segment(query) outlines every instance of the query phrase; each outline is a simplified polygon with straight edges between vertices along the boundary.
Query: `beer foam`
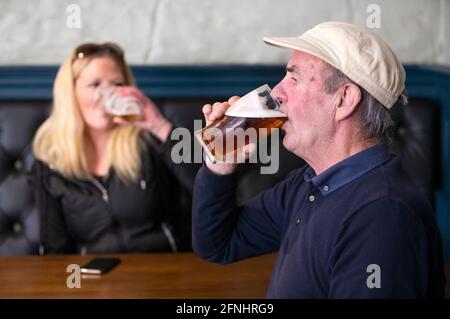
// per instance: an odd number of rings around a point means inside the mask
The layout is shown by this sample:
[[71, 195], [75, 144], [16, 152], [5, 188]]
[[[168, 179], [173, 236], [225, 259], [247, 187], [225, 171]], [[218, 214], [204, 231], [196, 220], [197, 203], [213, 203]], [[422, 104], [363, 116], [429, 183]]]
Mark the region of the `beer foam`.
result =
[[282, 117], [286, 117], [286, 115], [278, 110], [279, 106], [277, 102], [270, 96], [270, 89], [267, 84], [260, 87], [248, 93], [235, 102], [226, 110], [225, 115], [228, 116], [238, 117], [257, 118], [265, 118]]

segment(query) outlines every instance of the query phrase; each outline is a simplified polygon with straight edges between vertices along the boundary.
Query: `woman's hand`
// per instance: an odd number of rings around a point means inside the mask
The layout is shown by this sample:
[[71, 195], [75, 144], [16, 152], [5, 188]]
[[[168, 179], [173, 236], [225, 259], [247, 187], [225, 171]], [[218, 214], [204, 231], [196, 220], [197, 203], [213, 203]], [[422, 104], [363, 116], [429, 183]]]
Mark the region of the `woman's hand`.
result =
[[134, 96], [142, 105], [142, 113], [141, 118], [135, 121], [131, 122], [126, 121], [118, 117], [114, 117], [114, 123], [122, 125], [132, 124], [148, 131], [158, 138], [163, 143], [167, 140], [173, 124], [163, 116], [153, 101], [147, 97], [137, 88], [133, 86], [121, 86], [123, 87], [118, 87], [116, 93], [120, 96]]

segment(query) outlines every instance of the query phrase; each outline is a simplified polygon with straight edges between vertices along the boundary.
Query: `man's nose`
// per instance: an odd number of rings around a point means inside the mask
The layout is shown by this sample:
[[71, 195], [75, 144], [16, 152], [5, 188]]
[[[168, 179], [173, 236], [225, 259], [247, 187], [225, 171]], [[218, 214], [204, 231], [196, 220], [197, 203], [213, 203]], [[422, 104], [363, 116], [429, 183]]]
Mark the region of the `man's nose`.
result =
[[280, 111], [284, 113], [286, 101], [286, 97], [283, 91], [280, 83], [278, 83], [272, 90], [272, 94], [274, 98], [275, 98], [280, 105]]

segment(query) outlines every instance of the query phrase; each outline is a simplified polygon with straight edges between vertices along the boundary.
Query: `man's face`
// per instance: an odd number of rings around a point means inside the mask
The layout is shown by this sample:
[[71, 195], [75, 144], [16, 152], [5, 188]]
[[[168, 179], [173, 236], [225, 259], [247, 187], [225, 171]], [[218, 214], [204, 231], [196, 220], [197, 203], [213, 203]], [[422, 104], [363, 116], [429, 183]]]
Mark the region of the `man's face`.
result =
[[334, 131], [334, 112], [333, 101], [334, 95], [325, 93], [323, 82], [323, 78], [327, 71], [324, 69], [325, 65], [320, 59], [309, 54], [297, 51], [294, 51], [287, 65], [286, 72], [286, 76], [274, 87], [273, 92], [276, 98], [282, 102], [280, 110], [288, 115], [288, 120], [282, 127], [286, 134], [283, 140], [283, 145], [290, 151], [303, 158], [308, 157], [308, 155], [324, 149], [332, 136]]

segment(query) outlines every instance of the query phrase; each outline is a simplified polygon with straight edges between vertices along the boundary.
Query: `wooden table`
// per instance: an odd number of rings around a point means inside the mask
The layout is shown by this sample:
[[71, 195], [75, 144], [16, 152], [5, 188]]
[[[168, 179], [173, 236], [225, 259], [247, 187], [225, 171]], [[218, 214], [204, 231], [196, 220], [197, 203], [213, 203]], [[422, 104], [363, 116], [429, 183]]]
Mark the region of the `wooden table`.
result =
[[0, 257], [0, 298], [264, 298], [273, 263], [275, 258], [275, 254], [258, 257], [228, 265], [218, 265], [204, 261], [192, 253], [162, 253], [160, 254], [141, 254], [119, 255], [109, 256], [121, 258], [121, 263], [109, 273], [96, 277], [82, 275], [81, 288], [68, 288], [66, 283], [67, 277], [71, 274], [66, 272], [66, 267], [70, 264], [77, 264], [81, 266], [94, 257], [77, 255], [51, 256]]
[[[274, 254], [254, 258], [228, 265], [217, 265], [202, 260], [193, 253], [163, 254], [144, 254], [114, 255], [110, 257], [121, 257], [121, 264], [109, 273], [101, 276], [82, 276], [81, 283], [81, 288], [68, 288], [66, 284], [67, 276], [71, 275], [65, 271], [68, 264], [75, 264], [82, 265], [95, 256], [82, 256], [76, 255], [52, 256], [0, 257], [0, 298], [161, 298], [264, 298], [275, 256]], [[450, 298], [450, 263], [446, 266], [447, 286], [447, 298]]]

